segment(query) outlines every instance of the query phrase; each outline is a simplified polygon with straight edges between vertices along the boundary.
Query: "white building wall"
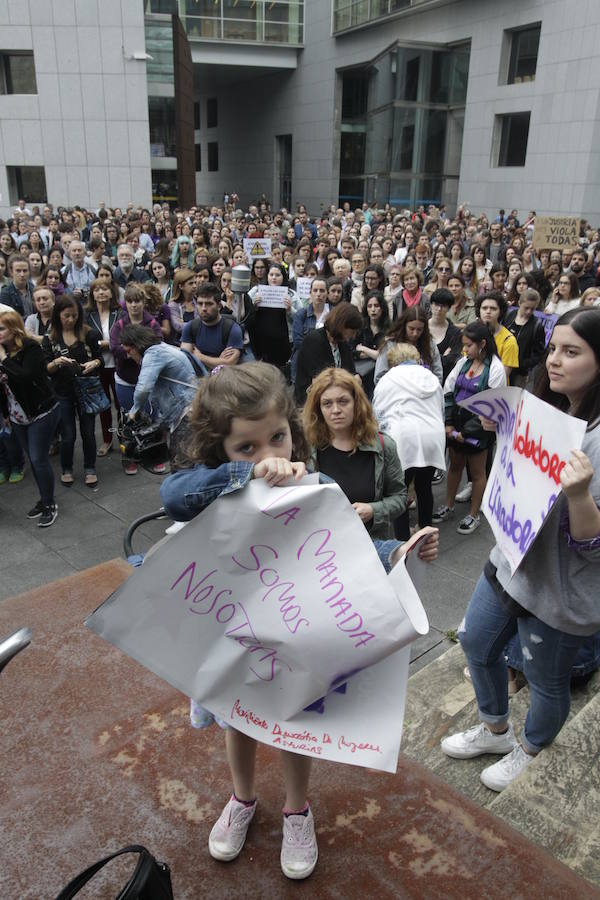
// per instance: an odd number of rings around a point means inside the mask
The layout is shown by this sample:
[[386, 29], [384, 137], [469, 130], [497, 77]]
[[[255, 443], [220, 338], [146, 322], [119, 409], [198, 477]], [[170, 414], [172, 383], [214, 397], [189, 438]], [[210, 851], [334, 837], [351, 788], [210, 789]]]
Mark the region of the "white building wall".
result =
[[128, 203], [151, 205], [150, 152], [145, 61], [126, 59], [134, 53], [145, 51], [143, 4], [136, 0], [0, 0], [0, 50], [33, 50], [38, 95], [0, 95], [0, 216], [12, 211], [5, 166], [44, 165], [48, 200], [56, 206], [77, 204], [96, 209], [100, 200], [123, 207]]

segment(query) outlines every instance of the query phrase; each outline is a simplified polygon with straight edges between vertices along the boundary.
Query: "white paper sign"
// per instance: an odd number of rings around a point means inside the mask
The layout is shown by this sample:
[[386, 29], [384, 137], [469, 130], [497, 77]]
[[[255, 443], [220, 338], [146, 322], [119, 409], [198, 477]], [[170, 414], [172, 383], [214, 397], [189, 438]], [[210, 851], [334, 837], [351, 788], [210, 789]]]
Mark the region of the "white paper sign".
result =
[[311, 285], [314, 277], [298, 277], [296, 281], [296, 291], [299, 298], [304, 301], [308, 300], [310, 293]]
[[267, 308], [286, 308], [286, 299], [289, 295], [289, 289], [284, 285], [259, 285], [257, 289], [257, 293], [260, 297], [260, 307]]
[[271, 489], [260, 478], [239, 491], [220, 497], [155, 553], [85, 622], [90, 628], [236, 728], [266, 743], [309, 755], [392, 771], [396, 770], [409, 656], [396, 651], [429, 629], [426, 616], [402, 562], [388, 578], [362, 523], [337, 485], [302, 484]]
[[482, 509], [489, 522], [497, 542], [509, 562], [512, 573], [516, 570], [533, 542], [560, 491], [560, 472], [570, 457], [572, 449], [580, 449], [585, 435], [586, 423], [560, 411], [524, 390], [512, 387], [485, 391], [460, 404], [480, 416], [494, 421], [497, 425], [497, 447], [494, 461], [483, 498]]
[[267, 258], [271, 256], [271, 239], [261, 238], [248, 238], [243, 240], [243, 248], [247, 258], [249, 261], [259, 258]]

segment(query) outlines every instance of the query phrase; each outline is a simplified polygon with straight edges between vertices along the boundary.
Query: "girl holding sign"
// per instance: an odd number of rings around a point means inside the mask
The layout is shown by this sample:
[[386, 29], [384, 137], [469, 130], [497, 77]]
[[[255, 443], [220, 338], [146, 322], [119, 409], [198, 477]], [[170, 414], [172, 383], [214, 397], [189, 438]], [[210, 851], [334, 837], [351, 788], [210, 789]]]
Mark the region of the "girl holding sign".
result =
[[[600, 606], [598, 602], [598, 582], [600, 547], [600, 310], [574, 309], [564, 315], [557, 321], [548, 349], [546, 368], [536, 388], [536, 395], [568, 415], [583, 419], [588, 423], [581, 450], [575, 450], [560, 472], [561, 493], [549, 510], [542, 529], [513, 575], [509, 563], [499, 547], [495, 546], [474, 591], [458, 635], [466, 655], [478, 703], [480, 723], [467, 731], [444, 738], [440, 747], [449, 756], [462, 759], [485, 754], [502, 754], [504, 758], [483, 770], [480, 777], [487, 787], [498, 792], [508, 786], [559, 733], [569, 713], [571, 668], [583, 641], [600, 629]], [[517, 631], [522, 645], [525, 675], [530, 685], [530, 705], [520, 741], [515, 737], [508, 715], [508, 679], [503, 647]], [[492, 431], [493, 423], [484, 423]]]
[[[309, 458], [310, 452], [293, 398], [282, 375], [275, 367], [261, 363], [250, 363], [235, 367], [224, 367], [210, 378], [202, 379], [192, 408], [191, 425], [193, 434], [190, 455], [200, 464], [167, 477], [161, 487], [161, 497], [170, 516], [179, 521], [189, 521], [220, 495], [244, 488], [252, 478], [262, 478], [271, 486], [281, 485], [291, 478], [298, 480], [306, 473], [305, 461]], [[256, 741], [229, 726], [226, 731], [227, 754], [233, 782], [233, 793], [209, 835], [209, 851], [212, 857], [221, 861], [231, 861], [239, 855], [245, 842], [247, 831], [256, 809], [255, 775]], [[304, 879], [315, 869], [318, 855], [313, 816], [307, 798], [311, 758], [281, 750], [286, 794], [283, 816], [282, 871], [290, 879]], [[380, 558], [388, 570], [402, 555], [402, 545], [396, 541], [381, 541], [376, 545]], [[212, 715], [192, 701], [192, 720], [197, 728], [212, 724]], [[437, 533], [433, 533], [419, 552], [422, 559], [431, 560], [437, 557]]]

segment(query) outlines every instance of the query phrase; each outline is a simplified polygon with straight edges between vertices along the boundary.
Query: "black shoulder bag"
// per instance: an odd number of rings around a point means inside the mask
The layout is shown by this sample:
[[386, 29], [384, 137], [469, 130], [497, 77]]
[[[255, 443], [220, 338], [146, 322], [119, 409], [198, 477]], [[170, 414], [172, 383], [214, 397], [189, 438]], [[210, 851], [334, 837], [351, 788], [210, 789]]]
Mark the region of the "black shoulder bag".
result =
[[114, 900], [174, 900], [171, 883], [170, 870], [167, 864], [158, 862], [146, 848], [140, 845], [130, 845], [114, 853], [95, 863], [79, 874], [62, 890], [55, 900], [70, 900], [107, 864], [114, 859], [126, 853], [137, 853], [140, 857], [135, 870], [129, 881]]

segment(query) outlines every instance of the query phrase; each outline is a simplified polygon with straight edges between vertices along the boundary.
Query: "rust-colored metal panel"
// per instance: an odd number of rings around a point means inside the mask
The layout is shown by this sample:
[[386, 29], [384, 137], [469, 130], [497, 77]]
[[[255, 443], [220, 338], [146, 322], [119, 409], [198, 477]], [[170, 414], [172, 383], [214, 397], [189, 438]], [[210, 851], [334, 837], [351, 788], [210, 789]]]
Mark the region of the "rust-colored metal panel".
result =
[[[287, 881], [280, 871], [282, 785], [279, 752], [260, 746], [258, 756], [259, 808], [240, 859], [227, 865], [213, 861], [207, 853], [207, 834], [231, 791], [222, 733], [217, 727], [195, 732], [188, 724], [188, 699], [90, 632], [82, 622], [132, 571], [124, 561], [115, 560], [0, 603], [0, 636], [26, 624], [33, 628], [33, 642], [0, 673], [2, 800], [0, 804], [0, 897], [12, 900], [52, 898], [80, 869], [127, 843], [142, 843], [170, 865], [176, 900], [198, 900], [203, 897], [286, 898], [305, 890], [311, 898], [439, 898], [443, 900], [531, 898], [592, 900], [599, 892], [494, 816], [470, 802], [414, 762], [401, 757], [396, 776], [315, 760], [311, 790], [320, 850], [319, 864], [306, 887]], [[111, 886], [92, 896], [114, 897], [125, 876], [123, 864]]]
[[193, 64], [189, 44], [185, 30], [178, 16], [172, 15], [173, 29], [174, 77], [178, 180], [178, 205], [184, 209], [196, 204], [195, 163], [193, 107], [194, 99], [193, 76]]

